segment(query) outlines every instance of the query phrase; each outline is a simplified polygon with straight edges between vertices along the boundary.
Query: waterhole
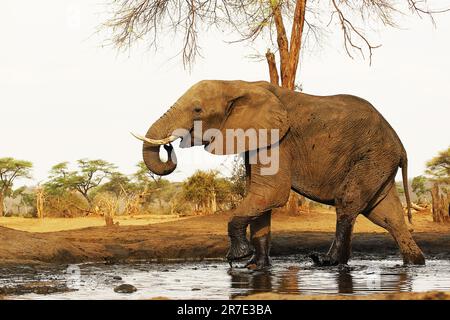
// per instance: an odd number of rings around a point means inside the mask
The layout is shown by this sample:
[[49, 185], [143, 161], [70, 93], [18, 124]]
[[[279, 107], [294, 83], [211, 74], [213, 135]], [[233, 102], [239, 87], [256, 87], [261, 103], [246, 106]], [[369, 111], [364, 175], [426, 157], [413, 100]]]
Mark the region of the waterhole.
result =
[[[297, 256], [273, 258], [273, 267], [267, 271], [251, 271], [241, 268], [230, 268], [226, 262], [215, 261], [166, 263], [149, 263], [143, 262], [111, 265], [103, 264], [86, 264], [70, 265], [58, 268], [32, 267], [0, 268], [0, 286], [8, 299], [147, 299], [157, 297], [165, 297], [173, 299], [229, 299], [234, 297], [264, 292], [303, 294], [330, 294], [365, 295], [374, 293], [419, 292], [434, 290], [450, 290], [450, 260], [428, 259], [426, 266], [403, 266], [401, 260], [394, 258], [361, 257], [352, 259], [347, 268], [332, 267], [320, 268], [313, 265], [307, 257]], [[117, 293], [113, 290], [122, 284], [129, 284], [135, 287], [137, 291], [130, 293]]]

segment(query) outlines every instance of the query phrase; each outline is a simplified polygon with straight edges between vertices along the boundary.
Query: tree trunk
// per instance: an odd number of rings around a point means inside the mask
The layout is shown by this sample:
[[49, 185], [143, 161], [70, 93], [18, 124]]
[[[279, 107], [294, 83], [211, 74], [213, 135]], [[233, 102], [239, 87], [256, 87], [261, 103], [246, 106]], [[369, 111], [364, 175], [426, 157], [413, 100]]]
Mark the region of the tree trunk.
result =
[[296, 0], [296, 6], [294, 12], [294, 17], [291, 34], [289, 53], [288, 69], [289, 73], [286, 85], [283, 85], [292, 90], [296, 89], [295, 88], [295, 81], [297, 69], [299, 62], [299, 57], [302, 41], [302, 35], [305, 21], [306, 5], [306, 0]]
[[272, 84], [279, 85], [279, 76], [276, 64], [275, 55], [269, 50], [267, 50], [266, 54], [266, 58], [268, 65], [269, 71], [270, 81]]
[[[289, 42], [288, 40], [279, 2], [277, 1], [271, 2], [274, 21], [277, 34], [277, 42], [280, 61], [279, 67], [281, 76], [281, 86], [293, 90], [295, 89], [295, 82], [302, 41], [302, 37], [305, 20], [306, 4], [307, 0], [297, 0], [294, 12], [294, 16], [290, 38]], [[266, 53], [266, 58], [269, 70], [270, 82], [275, 85], [279, 85], [280, 79], [274, 54], [269, 49]], [[288, 203], [281, 209], [291, 215], [296, 215], [298, 210], [298, 201], [305, 203], [304, 197], [299, 195], [291, 190]]]
[[0, 217], [3, 217], [4, 215], [4, 196], [3, 192], [0, 191]]
[[283, 87], [287, 87], [288, 82], [288, 78], [291, 77], [289, 70], [289, 45], [283, 20], [281, 11], [280, 2], [271, 2], [274, 21], [277, 32], [277, 42], [280, 59], [280, 65], [281, 83]]
[[92, 201], [89, 197], [87, 193], [86, 191], [86, 193], [82, 192], [80, 192], [87, 202], [88, 204], [88, 214], [92, 213], [93, 205]]
[[104, 215], [106, 227], [109, 227], [114, 226], [113, 216], [108, 213], [107, 213]]
[[36, 191], [36, 203], [37, 217], [40, 218], [44, 218], [44, 193], [42, 188], [37, 188]]
[[215, 213], [217, 210], [217, 208], [216, 193], [213, 189], [212, 193], [211, 202], [211, 213]]
[[286, 205], [286, 211], [288, 215], [295, 216], [298, 214], [298, 196], [295, 192], [291, 191], [289, 197], [289, 199]]
[[422, 207], [414, 203], [411, 203], [411, 208], [417, 211], [424, 211], [428, 209], [424, 207]]
[[450, 222], [450, 193], [443, 194], [440, 189], [438, 183], [434, 183], [434, 184], [431, 190], [432, 202], [432, 211], [433, 221], [439, 223]]

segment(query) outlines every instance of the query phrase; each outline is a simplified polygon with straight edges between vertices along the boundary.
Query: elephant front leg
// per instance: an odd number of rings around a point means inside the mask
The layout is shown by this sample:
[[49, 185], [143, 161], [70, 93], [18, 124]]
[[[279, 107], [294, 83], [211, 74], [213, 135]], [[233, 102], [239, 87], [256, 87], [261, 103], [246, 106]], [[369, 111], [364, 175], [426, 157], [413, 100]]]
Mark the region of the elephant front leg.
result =
[[270, 226], [271, 209], [282, 206], [287, 202], [291, 186], [291, 180], [289, 171], [286, 162], [280, 161], [280, 166], [278, 171], [272, 175], [262, 175], [258, 165], [251, 165], [250, 171], [251, 171], [247, 194], [240, 204], [233, 212], [233, 216], [228, 225], [228, 233], [230, 241], [230, 248], [227, 254], [227, 259], [230, 263], [235, 260], [243, 258], [254, 253], [246, 236], [246, 227], [250, 224], [252, 243], [255, 251], [255, 255], [250, 264], [255, 264], [258, 268], [267, 266], [269, 262]]
[[[260, 215], [255, 217], [239, 216], [235, 216], [228, 222], [228, 233], [230, 241], [230, 246], [226, 258], [230, 262], [238, 260], [251, 256], [250, 260], [244, 265], [250, 269], [264, 269], [270, 265], [270, 261], [269, 257], [271, 234], [270, 230], [271, 224], [271, 210], [267, 210]], [[250, 233], [251, 243], [248, 241], [246, 231], [248, 225], [250, 225]]]
[[242, 259], [247, 257], [253, 254], [253, 250], [251, 249], [250, 244], [247, 238], [247, 227], [250, 223], [252, 218], [250, 217], [235, 216], [230, 219], [228, 226], [228, 234], [230, 241], [230, 246], [228, 252], [226, 256], [227, 260], [231, 263], [233, 261]]

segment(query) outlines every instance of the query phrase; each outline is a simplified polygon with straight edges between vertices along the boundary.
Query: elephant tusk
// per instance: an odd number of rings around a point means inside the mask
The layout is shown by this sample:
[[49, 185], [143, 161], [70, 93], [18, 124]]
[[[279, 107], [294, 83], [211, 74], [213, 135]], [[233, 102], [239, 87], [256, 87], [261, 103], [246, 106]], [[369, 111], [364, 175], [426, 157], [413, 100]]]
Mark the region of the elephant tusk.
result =
[[153, 145], [163, 145], [168, 144], [174, 141], [180, 137], [178, 137], [173, 135], [168, 137], [167, 138], [158, 140], [159, 139], [153, 139], [141, 136], [130, 132], [134, 137], [141, 141], [146, 142]]

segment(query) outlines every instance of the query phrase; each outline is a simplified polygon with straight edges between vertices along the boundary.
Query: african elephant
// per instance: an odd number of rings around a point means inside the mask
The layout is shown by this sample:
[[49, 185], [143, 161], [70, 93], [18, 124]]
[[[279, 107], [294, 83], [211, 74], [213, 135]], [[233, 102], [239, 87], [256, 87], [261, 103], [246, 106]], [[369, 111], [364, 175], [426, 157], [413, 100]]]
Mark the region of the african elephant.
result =
[[[335, 206], [337, 217], [335, 238], [327, 254], [312, 257], [315, 263], [321, 265], [346, 264], [350, 258], [353, 227], [356, 217], [361, 214], [390, 233], [398, 244], [405, 264], [425, 264], [423, 254], [411, 236], [404, 219], [402, 206], [393, 181], [398, 168], [402, 169], [403, 183], [410, 217], [410, 202], [407, 181], [407, 157], [405, 149], [395, 131], [377, 110], [367, 101], [352, 95], [316, 96], [281, 88], [264, 81], [257, 82], [206, 80], [194, 85], [163, 115], [150, 127], [145, 137], [137, 137], [143, 140], [143, 159], [149, 170], [160, 175], [167, 175], [176, 168], [176, 156], [170, 143], [179, 138], [181, 147], [188, 147], [194, 144], [203, 144], [206, 150], [215, 154], [244, 153], [247, 174], [247, 195], [233, 211], [228, 226], [230, 248], [226, 258], [230, 261], [252, 256], [247, 265], [259, 268], [269, 266], [270, 230], [271, 210], [286, 203], [291, 190], [317, 202]], [[252, 136], [257, 140], [257, 145], [249, 142], [250, 138], [244, 136], [244, 142], [236, 147], [238, 134], [228, 136], [225, 130], [245, 132], [252, 129], [258, 132], [272, 132], [264, 139], [259, 135]], [[264, 152], [278, 156], [277, 170], [269, 174], [263, 174], [263, 170], [268, 165], [258, 158]], [[168, 153], [168, 161], [160, 160], [159, 152], [162, 145]], [[250, 224], [250, 243], [245, 232]], [[203, 124], [200, 130], [194, 129], [197, 122]], [[224, 146], [233, 145], [225, 150]]]

